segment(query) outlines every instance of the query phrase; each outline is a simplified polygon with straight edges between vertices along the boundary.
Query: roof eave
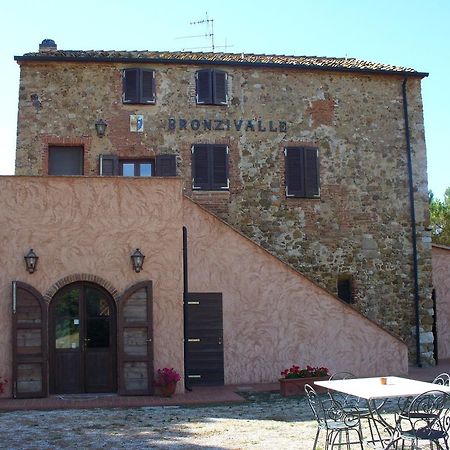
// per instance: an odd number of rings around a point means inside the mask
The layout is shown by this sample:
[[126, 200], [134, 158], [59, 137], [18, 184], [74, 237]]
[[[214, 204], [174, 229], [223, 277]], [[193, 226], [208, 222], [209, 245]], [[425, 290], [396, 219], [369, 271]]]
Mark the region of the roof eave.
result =
[[154, 63], [200, 65], [214, 65], [229, 66], [252, 67], [282, 68], [306, 70], [355, 73], [374, 74], [394, 75], [406, 77], [415, 77], [422, 78], [427, 77], [430, 73], [422, 72], [359, 68], [350, 68], [314, 65], [258, 62], [236, 61], [216, 61], [197, 59], [157, 58], [140, 58], [118, 57], [82, 57], [54, 56], [15, 56], [14, 60], [19, 62], [26, 61], [57, 62], [72, 62], [95, 63]]

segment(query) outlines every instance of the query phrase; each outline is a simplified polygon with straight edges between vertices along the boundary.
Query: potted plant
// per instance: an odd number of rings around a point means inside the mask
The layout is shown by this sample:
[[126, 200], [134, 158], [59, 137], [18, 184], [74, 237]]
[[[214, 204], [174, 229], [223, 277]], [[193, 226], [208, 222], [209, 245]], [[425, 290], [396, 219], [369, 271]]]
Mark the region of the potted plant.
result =
[[281, 372], [282, 378], [279, 379], [280, 385], [280, 391], [281, 395], [286, 396], [300, 395], [304, 394], [304, 388], [305, 384], [313, 385], [314, 389], [319, 392], [324, 389], [314, 385], [314, 381], [323, 380], [327, 380], [330, 376], [328, 367], [314, 367], [307, 365], [306, 368], [299, 368], [301, 367], [293, 364], [290, 368], [286, 369]]
[[0, 378], [0, 394], [3, 394], [4, 392], [4, 388], [5, 386], [8, 382], [8, 380], [1, 377]]
[[177, 383], [181, 378], [179, 374], [172, 368], [164, 368], [162, 369], [158, 369], [156, 376], [155, 386], [159, 388], [160, 394], [165, 397], [171, 397], [175, 392]]

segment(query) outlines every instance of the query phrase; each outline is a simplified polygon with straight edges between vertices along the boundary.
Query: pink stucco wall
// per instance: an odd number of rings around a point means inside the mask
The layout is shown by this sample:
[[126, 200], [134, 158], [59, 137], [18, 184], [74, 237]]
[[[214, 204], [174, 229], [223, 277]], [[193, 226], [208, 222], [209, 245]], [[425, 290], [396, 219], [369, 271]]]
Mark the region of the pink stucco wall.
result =
[[188, 232], [189, 282], [190, 292], [223, 292], [223, 304], [225, 384], [277, 381], [281, 370], [294, 364], [327, 366], [332, 371], [350, 371], [360, 376], [386, 374], [406, 374], [408, 370], [407, 347], [401, 341], [389, 334], [348, 306], [278, 260], [188, 199], [183, 198], [184, 222]]
[[438, 344], [438, 355], [439, 359], [445, 359], [450, 358], [450, 247], [438, 247], [433, 245], [432, 252], [433, 285], [436, 291], [437, 326]]
[[[180, 179], [154, 179], [59, 177], [0, 177], [0, 262], [0, 375], [11, 380], [11, 281], [16, 280], [28, 283], [44, 295], [59, 280], [74, 274], [89, 274], [103, 279], [120, 293], [135, 283], [146, 280], [153, 280], [154, 358], [155, 369], [169, 365], [183, 373], [182, 294], [182, 189]], [[143, 272], [137, 274], [132, 270], [130, 256], [137, 246], [146, 256]], [[37, 272], [31, 274], [26, 272], [23, 257], [32, 247], [39, 256]]]

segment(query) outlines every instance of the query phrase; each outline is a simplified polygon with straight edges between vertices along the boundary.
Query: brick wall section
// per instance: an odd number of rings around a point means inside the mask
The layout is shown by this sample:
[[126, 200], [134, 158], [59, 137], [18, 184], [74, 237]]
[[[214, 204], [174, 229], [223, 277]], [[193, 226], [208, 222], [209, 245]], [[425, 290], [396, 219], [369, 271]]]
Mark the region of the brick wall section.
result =
[[[282, 68], [216, 67], [229, 72], [229, 106], [195, 105], [195, 71], [203, 67], [190, 65], [99, 63], [50, 63], [22, 62], [19, 98], [19, 117], [16, 174], [39, 175], [43, 172], [42, 148], [46, 145], [46, 136], [73, 139], [90, 138], [87, 175], [97, 173], [100, 154], [116, 154], [124, 158], [151, 158], [160, 153], [178, 154], [178, 174], [183, 177], [185, 193], [215, 213], [281, 259], [312, 278], [323, 287], [335, 293], [338, 274], [351, 274], [354, 278], [356, 308], [408, 342], [412, 362], [415, 355], [411, 228], [401, 76], [319, 72]], [[426, 162], [420, 79], [409, 78], [407, 86], [413, 165], [418, 245], [421, 324], [421, 332], [425, 338], [431, 330], [431, 252], [428, 219]], [[317, 147], [320, 155], [321, 199], [292, 199], [285, 196], [283, 148], [294, 143]], [[192, 193], [191, 146], [200, 143], [225, 143], [230, 147], [230, 192]], [[121, 69], [137, 66], [156, 70], [156, 105], [122, 105]], [[263, 121], [266, 131], [232, 127], [228, 130], [181, 129], [168, 130], [168, 118], [192, 120], [210, 119]], [[142, 114], [144, 118], [144, 133], [130, 133], [129, 114]], [[95, 121], [101, 117], [108, 122], [105, 138], [95, 136]], [[424, 340], [422, 351], [424, 362], [432, 362], [432, 343]], [[287, 131], [268, 131], [269, 120], [277, 125], [280, 120], [287, 122]], [[39, 97], [41, 107], [31, 100], [31, 95]]]

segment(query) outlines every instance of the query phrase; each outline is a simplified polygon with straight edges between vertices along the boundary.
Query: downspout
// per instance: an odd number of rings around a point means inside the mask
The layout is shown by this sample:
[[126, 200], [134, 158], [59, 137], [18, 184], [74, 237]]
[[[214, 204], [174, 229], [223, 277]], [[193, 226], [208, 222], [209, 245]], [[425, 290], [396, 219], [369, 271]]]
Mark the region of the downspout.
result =
[[418, 367], [422, 367], [420, 349], [420, 324], [419, 301], [418, 272], [417, 249], [416, 222], [414, 196], [413, 177], [410, 135], [408, 112], [407, 94], [406, 89], [407, 78], [405, 77], [402, 84], [403, 104], [407, 156], [408, 172], [409, 195], [410, 205], [411, 227], [412, 236], [413, 258], [414, 295], [415, 317], [416, 347], [416, 363]]
[[183, 311], [184, 339], [183, 338], [184, 346], [184, 377], [185, 389], [192, 392], [192, 388], [189, 387], [187, 372], [186, 372], [188, 353], [188, 344], [187, 321], [188, 293], [188, 266], [187, 243], [187, 228], [183, 226], [182, 233], [183, 231]]

